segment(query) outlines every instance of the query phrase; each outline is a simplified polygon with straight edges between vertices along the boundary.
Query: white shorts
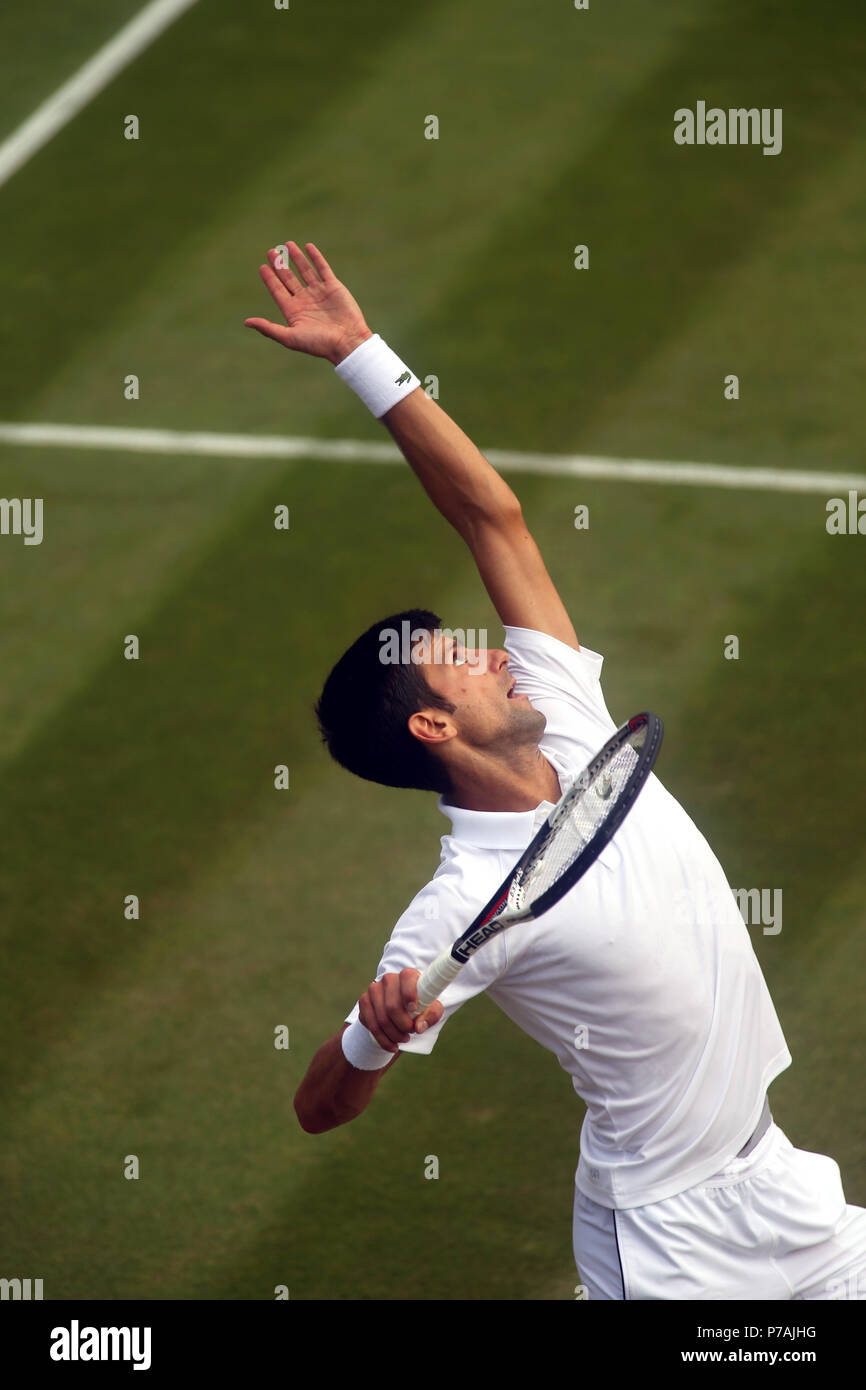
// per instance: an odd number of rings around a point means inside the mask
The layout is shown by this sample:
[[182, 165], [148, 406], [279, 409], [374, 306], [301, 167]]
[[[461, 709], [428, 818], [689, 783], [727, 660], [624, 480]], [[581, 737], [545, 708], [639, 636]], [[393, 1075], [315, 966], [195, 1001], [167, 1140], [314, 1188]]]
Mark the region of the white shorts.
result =
[[576, 1189], [574, 1211], [574, 1254], [581, 1280], [589, 1300], [866, 1300], [866, 1209], [846, 1204], [839, 1167], [830, 1157], [795, 1149], [781, 1129], [773, 1123], [747, 1158], [736, 1157], [714, 1177], [671, 1198], [643, 1206], [615, 1211], [597, 1204]]

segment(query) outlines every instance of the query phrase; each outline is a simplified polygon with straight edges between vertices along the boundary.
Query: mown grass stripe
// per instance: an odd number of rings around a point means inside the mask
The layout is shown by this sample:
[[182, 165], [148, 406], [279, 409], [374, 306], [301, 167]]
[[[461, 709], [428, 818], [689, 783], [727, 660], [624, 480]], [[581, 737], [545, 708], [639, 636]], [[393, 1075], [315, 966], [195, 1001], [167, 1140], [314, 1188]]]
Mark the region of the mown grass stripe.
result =
[[5, 183], [61, 130], [100, 92], [171, 24], [198, 0], [154, 0], [126, 25], [6, 139], [0, 147], [0, 187]]

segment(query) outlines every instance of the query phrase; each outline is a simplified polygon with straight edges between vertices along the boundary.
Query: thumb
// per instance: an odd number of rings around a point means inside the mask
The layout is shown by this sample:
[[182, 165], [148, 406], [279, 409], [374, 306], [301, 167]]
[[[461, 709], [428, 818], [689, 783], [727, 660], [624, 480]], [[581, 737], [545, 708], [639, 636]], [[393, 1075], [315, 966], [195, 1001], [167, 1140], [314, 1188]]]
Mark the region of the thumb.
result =
[[288, 348], [297, 349], [298, 345], [293, 330], [284, 325], [280, 325], [261, 318], [249, 318], [244, 321], [244, 326], [253, 328], [261, 334], [278, 342]]
[[438, 1022], [441, 1018], [445, 1008], [439, 1000], [435, 1000], [415, 1018], [415, 1032], [421, 1033]]

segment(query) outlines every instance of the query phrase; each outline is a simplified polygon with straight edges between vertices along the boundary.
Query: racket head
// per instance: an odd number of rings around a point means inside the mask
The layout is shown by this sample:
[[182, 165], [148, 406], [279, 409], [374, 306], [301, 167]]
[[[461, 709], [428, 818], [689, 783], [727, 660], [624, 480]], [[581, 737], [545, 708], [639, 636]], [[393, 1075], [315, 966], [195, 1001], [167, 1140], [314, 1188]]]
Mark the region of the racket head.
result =
[[548, 910], [578, 881], [616, 834], [649, 776], [659, 752], [663, 735], [663, 723], [659, 717], [646, 710], [630, 718], [612, 737], [563, 796], [527, 851], [517, 865], [509, 888], [506, 911], [534, 918]]

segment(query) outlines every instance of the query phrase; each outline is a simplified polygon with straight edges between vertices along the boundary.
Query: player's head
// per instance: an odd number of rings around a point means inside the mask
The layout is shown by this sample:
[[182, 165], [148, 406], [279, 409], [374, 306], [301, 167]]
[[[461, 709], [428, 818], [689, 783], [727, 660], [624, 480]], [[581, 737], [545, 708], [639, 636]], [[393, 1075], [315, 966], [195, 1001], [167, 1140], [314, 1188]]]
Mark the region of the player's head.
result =
[[536, 749], [546, 724], [545, 716], [535, 709], [526, 696], [517, 694], [507, 651], [468, 644], [461, 633], [439, 628], [429, 644], [419, 644], [416, 655], [430, 687], [448, 709], [446, 713], [435, 708], [418, 710], [409, 719], [409, 732], [445, 766], [451, 784], [464, 785], [489, 769], [492, 761], [512, 765], [520, 749]]
[[418, 788], [448, 794], [455, 770], [465, 777], [480, 756], [507, 758], [517, 744], [537, 744], [546, 721], [525, 697], [516, 697], [505, 650], [469, 648], [429, 610], [408, 610], [373, 624], [347, 651], [329, 674], [316, 708], [321, 732], [333, 757], [345, 768], [364, 778], [390, 786]]
[[416, 661], [388, 659], [395, 654], [387, 645], [387, 634], [397, 632], [399, 642], [405, 632], [433, 632], [441, 626], [437, 614], [413, 608], [374, 623], [341, 657], [327, 678], [315, 710], [323, 738], [336, 762], [360, 777], [389, 786], [445, 792], [450, 784], [441, 761], [409, 732], [408, 723], [413, 713], [425, 709], [451, 713], [453, 708], [428, 685], [424, 667]]

